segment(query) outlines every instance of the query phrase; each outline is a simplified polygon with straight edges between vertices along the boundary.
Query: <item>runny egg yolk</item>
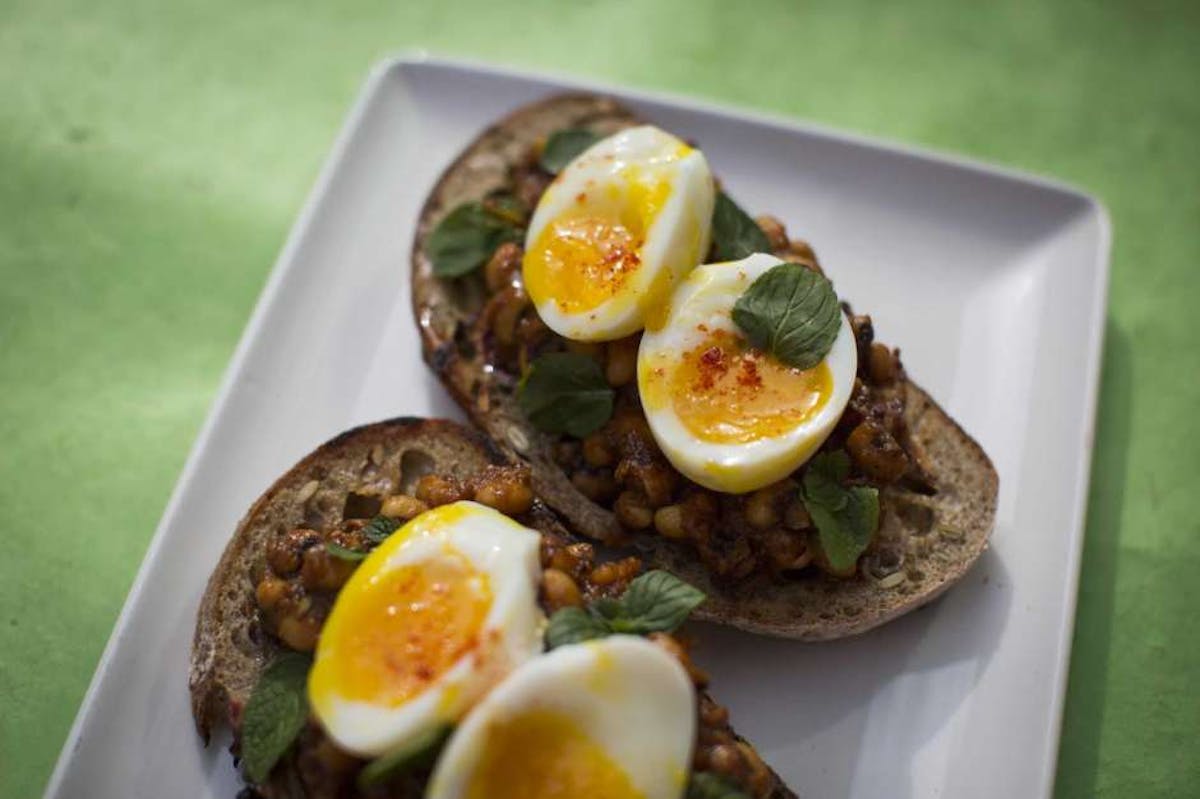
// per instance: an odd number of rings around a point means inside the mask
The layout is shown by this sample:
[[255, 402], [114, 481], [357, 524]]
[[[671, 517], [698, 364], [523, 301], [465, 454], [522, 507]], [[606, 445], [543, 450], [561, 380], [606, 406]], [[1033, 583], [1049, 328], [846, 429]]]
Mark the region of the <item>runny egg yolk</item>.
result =
[[649, 180], [631, 165], [621, 171], [622, 182], [581, 192], [575, 196], [572, 208], [545, 226], [525, 255], [523, 263], [523, 278], [532, 299], [538, 304], [551, 297], [562, 313], [584, 313], [617, 296], [642, 263], [640, 251], [648, 232], [669, 196], [672, 188], [667, 180]]
[[487, 574], [477, 571], [463, 554], [447, 546], [436, 558], [402, 566], [374, 576], [360, 584], [348, 586], [339, 597], [340, 612], [337, 626], [324, 629], [321, 647], [326, 656], [318, 659], [310, 676], [310, 690], [316, 697], [333, 695], [378, 706], [398, 707], [424, 691], [466, 654], [479, 645], [481, 628], [492, 603], [492, 593]]
[[746, 344], [728, 330], [714, 330], [697, 346], [677, 357], [673, 368], [662, 362], [653, 365], [644, 386], [648, 406], [663, 407], [669, 402], [685, 428], [699, 439], [715, 443], [748, 443], [785, 434], [815, 416], [829, 399], [833, 389], [832, 373], [825, 361], [806, 371], [790, 367]]
[[543, 710], [524, 713], [497, 723], [488, 729], [486, 749], [472, 777], [467, 795], [467, 799], [576, 799], [580, 797], [604, 797], [608, 799], [643, 799], [643, 794], [637, 790], [624, 770], [569, 717], [562, 714]]

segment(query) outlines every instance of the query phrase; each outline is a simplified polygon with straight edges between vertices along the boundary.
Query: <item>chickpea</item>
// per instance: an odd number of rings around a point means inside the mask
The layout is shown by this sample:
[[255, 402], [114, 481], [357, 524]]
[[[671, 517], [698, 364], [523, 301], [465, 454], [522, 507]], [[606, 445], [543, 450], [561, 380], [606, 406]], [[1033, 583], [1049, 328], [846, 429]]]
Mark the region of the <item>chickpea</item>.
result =
[[269, 566], [275, 573], [284, 576], [294, 573], [300, 566], [302, 554], [305, 548], [319, 541], [319, 535], [314, 531], [302, 528], [296, 528], [284, 534], [272, 537], [267, 546], [266, 559]]
[[485, 278], [488, 289], [494, 293], [512, 284], [514, 275], [518, 273], [522, 263], [523, 251], [520, 245], [509, 241], [496, 249], [486, 264], [484, 270]]
[[568, 339], [565, 341], [567, 351], [576, 354], [583, 355], [601, 363], [603, 358], [603, 345], [598, 342], [587, 342]]
[[868, 374], [872, 382], [878, 385], [888, 385], [895, 381], [898, 375], [898, 360], [895, 354], [885, 345], [879, 342], [873, 342], [871, 346], [868, 364]]
[[682, 539], [687, 537], [687, 532], [684, 526], [684, 509], [680, 504], [663, 506], [654, 512], [654, 526], [659, 534], [670, 539]]
[[312, 616], [306, 615], [288, 616], [281, 620], [277, 633], [278, 637], [289, 647], [294, 650], [304, 652], [310, 651], [315, 648], [321, 625], [320, 621]]
[[553, 568], [548, 568], [543, 571], [542, 582], [542, 589], [549, 612], [553, 612], [563, 607], [577, 607], [583, 604], [582, 596], [579, 588], [574, 579], [566, 572]]
[[592, 584], [598, 586], [608, 586], [627, 582], [635, 577], [641, 570], [641, 561], [635, 557], [628, 557], [617, 561], [611, 561], [597, 565], [589, 575], [589, 579]]
[[708, 754], [709, 767], [713, 772], [730, 776], [738, 774], [743, 762], [740, 750], [734, 742], [725, 744], [719, 744], [711, 748]]
[[494, 310], [491, 322], [491, 330], [497, 342], [501, 347], [508, 348], [516, 344], [518, 329], [518, 323], [529, 304], [528, 297], [521, 288], [511, 287], [496, 297], [497, 305]]
[[324, 547], [313, 547], [305, 551], [300, 572], [301, 585], [310, 590], [323, 590], [332, 591], [340, 588], [354, 571], [357, 563], [330, 556]]
[[628, 489], [641, 495], [649, 508], [656, 508], [669, 504], [676, 484], [676, 473], [663, 462], [656, 460], [646, 460], [627, 458], [618, 465], [614, 472], [614, 477]]
[[907, 454], [892, 435], [871, 421], [864, 421], [853, 430], [847, 440], [846, 449], [853, 460], [868, 476], [886, 483], [894, 482], [908, 471], [909, 463]]
[[575, 472], [571, 478], [572, 484], [585, 496], [595, 502], [605, 502], [612, 499], [619, 492], [619, 487], [611, 472], [607, 470], [598, 470], [582, 469]]
[[614, 463], [616, 455], [607, 438], [602, 431], [597, 431], [584, 438], [582, 442], [582, 452], [584, 460], [590, 467], [603, 467], [610, 466]]
[[259, 607], [265, 611], [269, 611], [276, 607], [289, 593], [289, 586], [286, 581], [273, 577], [267, 576], [256, 586], [256, 597]]
[[770, 486], [754, 492], [747, 500], [745, 506], [745, 515], [748, 523], [758, 529], [769, 529], [780, 522], [780, 514], [776, 500], [777, 494]]
[[488, 481], [484, 483], [475, 490], [474, 500], [494, 508], [504, 514], [511, 516], [519, 515], [528, 511], [532, 505], [534, 497], [530, 486], [525, 482], [511, 478], [507, 479], [501, 478]]
[[470, 495], [465, 485], [453, 477], [444, 477], [432, 474], [423, 476], [416, 485], [415, 494], [416, 498], [430, 507], [436, 507], [469, 498]]
[[653, 521], [653, 512], [647, 503], [645, 495], [632, 491], [622, 491], [614, 505], [614, 511], [619, 521], [626, 527], [632, 529], [643, 529], [650, 526]]
[[790, 241], [787, 247], [788, 260], [793, 260], [810, 265], [816, 271], [823, 274], [816, 255], [809, 243], [800, 239], [795, 239]]
[[380, 510], [381, 515], [394, 519], [406, 521], [429, 509], [427, 505], [420, 500], [408, 495], [400, 494], [388, 497], [384, 501]]
[[700, 711], [700, 719], [702, 723], [708, 726], [723, 726], [728, 724], [729, 720], [729, 713], [726, 708], [718, 704], [709, 697], [705, 696], [701, 698]]
[[749, 773], [744, 777], [743, 784], [750, 788], [751, 792], [754, 796], [765, 796], [773, 781], [772, 773], [753, 748], [745, 742], [740, 741], [736, 744]]
[[787, 249], [789, 245], [786, 229], [784, 225], [778, 218], [768, 215], [762, 215], [757, 217], [755, 221], [770, 243], [770, 247], [773, 252]]
[[637, 356], [640, 337], [636, 335], [609, 342], [606, 348], [605, 376], [608, 383], [615, 388], [631, 383], [636, 375]]
[[783, 523], [786, 528], [793, 530], [800, 530], [808, 528], [812, 525], [811, 517], [801, 498], [797, 497], [792, 499], [785, 510]]

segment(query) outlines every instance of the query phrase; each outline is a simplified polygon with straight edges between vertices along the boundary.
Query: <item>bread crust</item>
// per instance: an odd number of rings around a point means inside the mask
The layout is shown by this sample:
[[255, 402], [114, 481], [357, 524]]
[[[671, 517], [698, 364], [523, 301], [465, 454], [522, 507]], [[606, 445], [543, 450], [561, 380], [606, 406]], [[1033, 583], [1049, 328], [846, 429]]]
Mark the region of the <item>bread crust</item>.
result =
[[[711, 597], [697, 617], [758, 633], [803, 640], [829, 640], [862, 633], [933, 600], [966, 573], [985, 548], [994, 524], [999, 477], [984, 450], [918, 385], [908, 380], [904, 386], [914, 446], [926, 454], [921, 459], [939, 492], [932, 498], [890, 487], [881, 496], [881, 531], [901, 540], [906, 552], [903, 582], [857, 578], [846, 580], [810, 573], [784, 583], [757, 577], [733, 586], [715, 584], [690, 549], [651, 533], [636, 534], [637, 543], [648, 566], [665, 568], [704, 589]], [[459, 344], [485, 298], [469, 281], [445, 281], [434, 276], [426, 239], [444, 215], [463, 202], [478, 200], [507, 184], [509, 171], [539, 139], [560, 128], [586, 126], [605, 134], [640, 123], [635, 114], [609, 97], [564, 93], [521, 108], [481, 133], [444, 172], [423, 206], [412, 248], [412, 301], [426, 362], [473, 422], [509, 454], [530, 462], [535, 492], [577, 532], [602, 542], [615, 540], [623, 533], [613, 513], [581, 495], [552, 457], [552, 439], [531, 427], [516, 406], [512, 383], [486, 368], [481, 354]]]

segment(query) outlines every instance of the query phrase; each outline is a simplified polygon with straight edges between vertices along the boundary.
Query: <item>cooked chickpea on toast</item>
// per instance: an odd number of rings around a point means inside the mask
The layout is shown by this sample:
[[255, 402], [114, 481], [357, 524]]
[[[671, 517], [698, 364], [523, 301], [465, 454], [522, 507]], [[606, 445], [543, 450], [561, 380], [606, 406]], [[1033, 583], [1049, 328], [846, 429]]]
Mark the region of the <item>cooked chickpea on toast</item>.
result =
[[634, 544], [646, 565], [667, 571], [704, 591], [708, 598], [694, 616], [769, 635], [818, 641], [860, 633], [928, 602], [961, 578], [986, 547], [994, 519], [999, 478], [983, 449], [905, 372], [897, 351], [876, 340], [871, 320], [839, 298], [809, 243], [792, 238], [774, 216], [751, 217], [719, 187], [700, 148], [646, 123], [610, 97], [567, 93], [525, 107], [484, 130], [443, 173], [420, 214], [412, 252], [412, 297], [425, 359], [470, 418], [506, 453], [530, 465], [533, 491], [577, 533], [607, 545]]
[[257, 500], [235, 530], [203, 596], [198, 616], [189, 679], [194, 720], [205, 741], [218, 726], [229, 725], [247, 787], [239, 796], [296, 799], [303, 797], [526, 798], [575, 785], [574, 795], [663, 799], [718, 797], [784, 799], [795, 796], [729, 724], [728, 713], [711, 698], [676, 629], [704, 598], [701, 592], [663, 571], [646, 571], [636, 556], [602, 561], [589, 543], [574, 538], [533, 495], [528, 464], [510, 459], [483, 435], [451, 422], [403, 418], [357, 428], [336, 437], [300, 461]]

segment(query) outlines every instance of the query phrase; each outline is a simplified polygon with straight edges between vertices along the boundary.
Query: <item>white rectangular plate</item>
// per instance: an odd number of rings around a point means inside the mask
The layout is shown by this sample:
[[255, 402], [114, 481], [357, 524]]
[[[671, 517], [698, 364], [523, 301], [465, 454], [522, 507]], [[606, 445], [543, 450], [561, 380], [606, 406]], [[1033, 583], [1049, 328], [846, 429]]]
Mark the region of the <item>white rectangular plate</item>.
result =
[[[697, 655], [741, 730], [798, 792], [822, 799], [897, 797], [1046, 797], [1051, 792], [1073, 617], [1104, 313], [1109, 235], [1105, 210], [1085, 194], [1038, 179], [780, 120], [684, 100], [602, 88], [627, 101], [647, 119], [701, 144], [717, 174], [745, 207], [778, 215], [793, 233], [813, 242], [841, 294], [872, 315], [882, 340], [902, 348], [907, 369], [984, 445], [1002, 475], [998, 520], [991, 549], [963, 583], [934, 605], [856, 640], [807, 646], [705, 627]], [[238, 787], [224, 747], [202, 748], [189, 717], [186, 677], [194, 615], [207, 578], [240, 516], [260, 491], [316, 444], [353, 424], [399, 415], [459, 415], [422, 364], [409, 305], [408, 254], [416, 215], [440, 171], [484, 126], [520, 104], [579, 83], [417, 57], [385, 63], [371, 76], [268, 282], [181, 477], [67, 741], [48, 790], [49, 797], [159, 797], [167, 785], [180, 795], [233, 798]]]

